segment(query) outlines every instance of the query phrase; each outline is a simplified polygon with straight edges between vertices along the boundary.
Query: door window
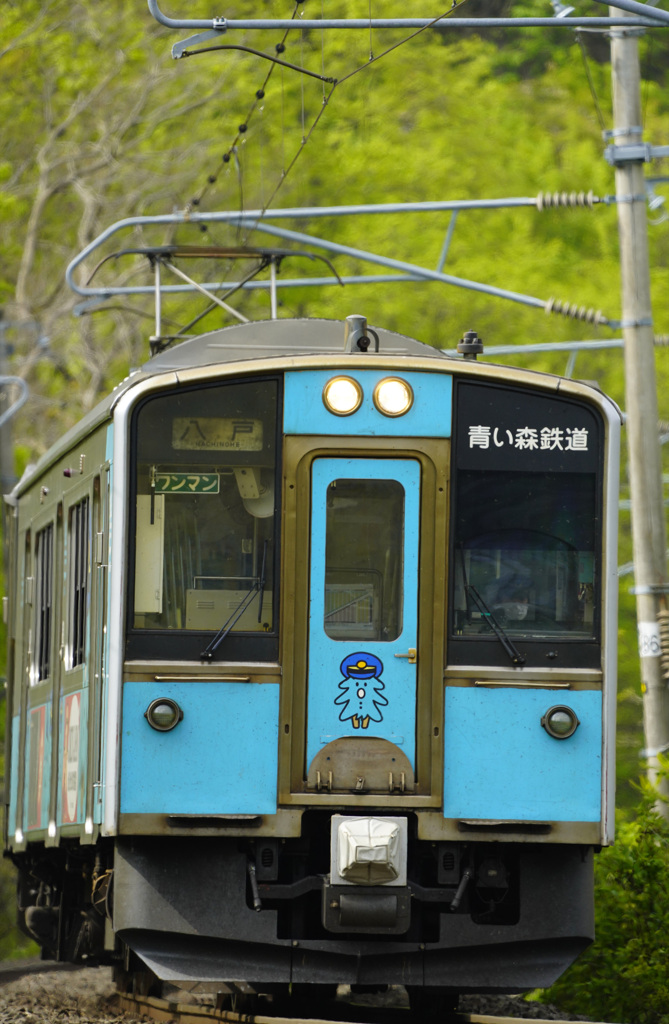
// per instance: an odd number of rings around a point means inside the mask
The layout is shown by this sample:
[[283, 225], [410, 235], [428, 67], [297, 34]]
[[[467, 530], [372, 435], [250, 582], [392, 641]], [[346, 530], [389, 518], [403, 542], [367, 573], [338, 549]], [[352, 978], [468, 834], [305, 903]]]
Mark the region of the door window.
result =
[[335, 640], [359, 640], [392, 641], [402, 632], [402, 595], [404, 528], [404, 488], [398, 481], [378, 479], [335, 479], [329, 485], [327, 491], [324, 620], [325, 634]]

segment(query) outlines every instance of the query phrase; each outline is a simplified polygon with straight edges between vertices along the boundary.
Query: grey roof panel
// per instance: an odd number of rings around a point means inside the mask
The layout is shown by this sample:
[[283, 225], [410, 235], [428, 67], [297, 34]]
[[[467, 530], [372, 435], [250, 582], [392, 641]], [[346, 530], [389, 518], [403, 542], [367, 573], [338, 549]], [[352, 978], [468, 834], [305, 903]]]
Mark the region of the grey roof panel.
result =
[[[236, 325], [198, 336], [174, 346], [153, 357], [142, 368], [147, 374], [234, 361], [300, 355], [344, 354], [344, 321], [307, 318], [259, 321]], [[379, 337], [380, 354], [431, 357], [442, 360], [448, 358], [442, 352], [428, 345], [382, 328], [372, 328]]]

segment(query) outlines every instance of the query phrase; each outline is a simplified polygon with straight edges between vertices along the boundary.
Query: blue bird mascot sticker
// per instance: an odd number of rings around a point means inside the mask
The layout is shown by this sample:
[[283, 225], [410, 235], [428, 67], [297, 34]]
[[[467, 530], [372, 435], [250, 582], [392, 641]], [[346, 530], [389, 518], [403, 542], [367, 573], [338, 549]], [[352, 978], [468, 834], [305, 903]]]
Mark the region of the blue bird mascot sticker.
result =
[[340, 722], [351, 720], [354, 729], [367, 729], [371, 721], [380, 722], [384, 719], [381, 708], [388, 705], [388, 699], [381, 693], [386, 687], [380, 677], [383, 670], [383, 664], [379, 658], [369, 652], [356, 652], [345, 657], [341, 663], [340, 669], [344, 677], [339, 683], [340, 694], [336, 697], [334, 703], [342, 706], [339, 716]]

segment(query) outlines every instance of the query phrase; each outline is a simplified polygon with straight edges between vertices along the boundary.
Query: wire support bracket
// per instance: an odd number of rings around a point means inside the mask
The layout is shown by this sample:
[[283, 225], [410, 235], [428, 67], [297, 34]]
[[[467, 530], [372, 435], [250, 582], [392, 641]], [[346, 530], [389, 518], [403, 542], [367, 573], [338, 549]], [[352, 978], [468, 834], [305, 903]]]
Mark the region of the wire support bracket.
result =
[[646, 203], [648, 199], [647, 195], [643, 194], [631, 194], [627, 195], [615, 196], [615, 202], [619, 204], [623, 204]]
[[602, 136], [605, 141], [609, 141], [618, 138], [633, 135], [638, 135], [640, 138], [643, 134], [643, 130], [642, 126], [630, 126], [628, 127], [620, 127], [611, 129], [607, 129], [602, 132]]
[[662, 595], [669, 594], [669, 583], [663, 583], [661, 584], [645, 584], [629, 588], [629, 593], [633, 595], [640, 595], [644, 596], [651, 595]]
[[18, 396], [12, 403], [0, 416], [0, 429], [15, 415], [28, 399], [29, 391], [26, 381], [19, 377], [2, 375], [0, 378], [0, 388], [8, 388], [13, 386], [18, 388], [19, 392]]
[[654, 146], [649, 143], [631, 143], [633, 144], [611, 145], [607, 146], [604, 151], [604, 157], [611, 166], [620, 166], [632, 162], [648, 163], [654, 160], [669, 157], [669, 146]]
[[646, 748], [639, 751], [639, 756], [643, 758], [654, 758], [669, 751], [669, 742], [658, 747], [650, 748]]
[[300, 19], [254, 18], [243, 19], [205, 18], [196, 19], [174, 18], [163, 13], [158, 4], [158, 0], [148, 0], [148, 9], [157, 22], [169, 28], [210, 28], [215, 21], [226, 22], [227, 29], [290, 29], [349, 28], [353, 29], [434, 27], [441, 28], [452, 25], [465, 28], [490, 27], [535, 27], [558, 26], [570, 29], [581, 26], [594, 26], [606, 28], [616, 25], [626, 29], [628, 25], [655, 26], [669, 23], [669, 12], [652, 8], [649, 4], [636, 2], [632, 0], [595, 0], [600, 4], [629, 12], [637, 16], [633, 19], [618, 17], [573, 17], [555, 16], [544, 18], [449, 18], [450, 11], [440, 18], [380, 18]]
[[[198, 46], [213, 39], [219, 38], [227, 31], [227, 24], [222, 24], [220, 27], [216, 25], [211, 29], [202, 33], [198, 33], [176, 43], [172, 47], [171, 54], [174, 60], [179, 59], [183, 56], [185, 50], [192, 46]], [[225, 19], [214, 19], [214, 21], [225, 22]]]
[[609, 321], [609, 325], [617, 329], [653, 326], [653, 320], [649, 316], [644, 318], [615, 321]]

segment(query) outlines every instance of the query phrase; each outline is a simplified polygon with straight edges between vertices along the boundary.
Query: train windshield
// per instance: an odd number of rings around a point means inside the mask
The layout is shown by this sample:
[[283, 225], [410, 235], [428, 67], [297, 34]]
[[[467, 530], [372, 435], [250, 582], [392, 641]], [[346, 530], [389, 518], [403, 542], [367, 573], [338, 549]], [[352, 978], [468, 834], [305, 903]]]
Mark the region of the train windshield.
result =
[[595, 482], [592, 474], [483, 473], [463, 472], [459, 481], [459, 509], [456, 517], [455, 564], [455, 631], [460, 635], [491, 634], [490, 616], [507, 635], [534, 638], [592, 639], [595, 626], [595, 545], [596, 541]]
[[453, 447], [453, 479], [449, 659], [460, 664], [496, 664], [502, 646], [515, 664], [548, 665], [557, 659], [560, 666], [599, 666], [602, 528], [602, 422], [593, 407], [552, 393], [482, 382], [462, 382], [457, 386]]
[[172, 392], [146, 401], [136, 414], [135, 523], [134, 584], [132, 588], [132, 631], [177, 631], [182, 635], [227, 632], [233, 639], [248, 634], [275, 634], [274, 584], [277, 391], [276, 381], [260, 380]]

